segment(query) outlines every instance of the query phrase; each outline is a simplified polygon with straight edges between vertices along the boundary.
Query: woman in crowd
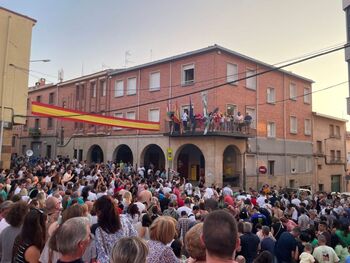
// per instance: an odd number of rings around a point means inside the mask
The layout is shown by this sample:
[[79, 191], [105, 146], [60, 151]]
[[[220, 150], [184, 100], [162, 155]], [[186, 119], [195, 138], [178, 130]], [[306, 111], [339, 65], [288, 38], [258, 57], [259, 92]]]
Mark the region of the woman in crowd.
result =
[[14, 258], [12, 262], [17, 263], [22, 263], [26, 262], [33, 263], [39, 262], [40, 253], [44, 247], [46, 238], [46, 231], [45, 227], [46, 223], [46, 216], [43, 211], [36, 208], [32, 208], [26, 216], [24, 220], [23, 226], [20, 235], [16, 239], [14, 246], [13, 251]]
[[199, 223], [195, 225], [186, 233], [185, 239], [186, 249], [190, 257], [187, 263], [195, 263], [193, 262], [200, 263], [205, 263], [206, 261], [206, 256], [205, 247], [202, 241], [201, 242], [201, 237], [203, 230], [203, 223]]
[[145, 239], [143, 240], [148, 240], [150, 239], [149, 230], [150, 225], [151, 227], [152, 221], [150, 217], [147, 213], [143, 215], [142, 216], [141, 222], [139, 222], [135, 225], [136, 231], [137, 229], [138, 235], [139, 237]]
[[109, 256], [111, 252], [114, 245], [123, 237], [128, 237], [138, 235], [136, 231], [128, 219], [123, 215], [119, 215], [115, 201], [109, 196], [101, 196], [95, 203], [95, 209], [97, 214], [98, 220], [98, 227], [95, 234], [96, 240], [96, 247], [97, 251], [98, 259], [100, 263], [109, 263]]
[[130, 204], [127, 210], [127, 217], [131, 223], [131, 224], [135, 225], [136, 223], [140, 221], [140, 217], [141, 213], [140, 213], [137, 205], [133, 203], [134, 204]]
[[2, 231], [0, 235], [1, 263], [8, 263], [12, 262], [12, 252], [16, 237], [20, 234], [23, 221], [25, 217], [28, 212], [28, 208], [27, 204], [23, 201], [18, 201], [13, 204], [11, 208], [5, 218], [9, 226]]
[[147, 263], [177, 263], [179, 262], [171, 248], [167, 244], [171, 243], [174, 239], [176, 235], [176, 221], [174, 218], [167, 216], [163, 216], [157, 218], [152, 224], [150, 228], [150, 239], [148, 242], [149, 249], [149, 253], [147, 259]]
[[145, 263], [148, 252], [148, 248], [146, 243], [141, 239], [137, 237], [124, 237], [119, 240], [114, 246], [111, 253], [111, 258], [110, 263]]

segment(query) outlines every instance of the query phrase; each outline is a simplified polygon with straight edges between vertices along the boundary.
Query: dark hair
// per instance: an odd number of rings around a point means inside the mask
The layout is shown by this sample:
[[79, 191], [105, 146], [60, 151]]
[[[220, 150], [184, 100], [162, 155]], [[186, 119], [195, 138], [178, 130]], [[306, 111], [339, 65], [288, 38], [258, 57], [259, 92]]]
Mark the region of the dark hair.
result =
[[28, 211], [28, 207], [26, 202], [22, 201], [18, 201], [12, 205], [8, 213], [5, 218], [7, 223], [14, 227], [19, 227], [22, 225], [24, 218]]
[[127, 211], [129, 215], [130, 213], [130, 215], [133, 219], [135, 216], [136, 215], [140, 215], [140, 212], [137, 205], [134, 203], [133, 203], [129, 205]]
[[182, 245], [183, 245], [180, 239], [176, 239], [171, 243], [171, 247], [174, 253], [177, 258], [180, 258], [181, 256]]
[[[237, 227], [236, 222], [233, 216], [227, 212], [223, 210], [217, 210], [208, 214], [205, 218], [203, 228], [203, 239], [207, 250], [210, 255], [216, 256], [220, 258], [224, 258], [231, 259], [236, 246], [237, 238]], [[220, 226], [220, 228], [217, 227]]]
[[109, 196], [103, 195], [105, 196], [102, 196], [98, 199], [97, 200], [94, 205], [97, 214], [98, 220], [98, 224], [107, 234], [116, 233], [120, 228], [121, 230], [121, 224], [120, 217], [118, 212], [117, 207], [113, 200]]
[[24, 220], [20, 236], [20, 241], [21, 239], [22, 243], [36, 246], [40, 251], [42, 250], [45, 244], [46, 238], [46, 215], [42, 212], [44, 211], [34, 208], [32, 208], [27, 214], [24, 219]]
[[253, 262], [254, 263], [273, 263], [273, 255], [268, 251], [264, 251], [262, 252], [257, 256]]
[[144, 214], [142, 217], [141, 222], [143, 227], [149, 227], [152, 223], [152, 221], [149, 215], [150, 214]]

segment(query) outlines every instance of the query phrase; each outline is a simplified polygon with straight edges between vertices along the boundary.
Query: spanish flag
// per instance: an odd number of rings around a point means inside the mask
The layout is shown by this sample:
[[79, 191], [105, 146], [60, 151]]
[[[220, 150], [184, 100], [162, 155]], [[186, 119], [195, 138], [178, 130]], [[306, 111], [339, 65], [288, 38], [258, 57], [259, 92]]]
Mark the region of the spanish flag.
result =
[[32, 113], [33, 115], [49, 117], [56, 118], [69, 121], [90, 123], [97, 125], [103, 125], [134, 129], [156, 131], [160, 131], [160, 122], [154, 122], [134, 120], [113, 117], [79, 111], [74, 110], [41, 103], [37, 102], [32, 102]]

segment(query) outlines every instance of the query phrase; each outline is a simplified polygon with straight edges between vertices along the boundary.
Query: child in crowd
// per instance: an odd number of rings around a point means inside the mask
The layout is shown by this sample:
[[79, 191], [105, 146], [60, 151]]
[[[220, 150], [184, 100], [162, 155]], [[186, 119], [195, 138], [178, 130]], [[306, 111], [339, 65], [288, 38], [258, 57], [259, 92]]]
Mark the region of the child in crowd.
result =
[[311, 253], [312, 253], [312, 245], [310, 243], [306, 243], [304, 247], [304, 252], [299, 256], [300, 262], [301, 263], [314, 263], [315, 261], [315, 260]]

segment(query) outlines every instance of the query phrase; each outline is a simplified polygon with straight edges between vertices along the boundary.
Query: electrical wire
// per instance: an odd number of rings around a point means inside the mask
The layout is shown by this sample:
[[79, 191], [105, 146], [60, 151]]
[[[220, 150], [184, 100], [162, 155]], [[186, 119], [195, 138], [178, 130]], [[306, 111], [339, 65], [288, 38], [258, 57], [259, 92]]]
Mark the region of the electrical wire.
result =
[[[300, 63], [322, 56], [344, 49], [350, 46], [349, 43], [340, 47], [332, 48], [333, 49], [328, 49], [319, 53], [311, 55], [283, 65], [282, 66], [274, 67], [264, 71], [258, 72], [249, 76], [244, 77], [230, 82], [226, 82], [216, 85], [189, 92], [182, 94], [177, 95], [169, 98], [169, 97], [164, 98], [134, 105], [129, 106], [121, 108], [114, 109], [102, 112], [107, 113], [118, 111], [129, 109], [146, 106], [148, 105], [162, 102], [176, 99], [203, 92], [219, 88], [225, 85], [230, 84], [234, 84], [240, 81], [255, 77], [275, 71], [277, 71], [283, 68]], [[74, 117], [90, 115], [89, 113], [85, 114], [75, 114], [56, 116], [54, 117]], [[34, 118], [42, 117], [46, 118], [46, 116], [33, 116], [29, 115], [23, 116], [17, 116], [20, 117], [36, 117]], [[324, 89], [328, 89], [332, 87], [327, 87]], [[341, 84], [336, 84], [337, 86]], [[290, 100], [289, 98], [285, 100]], [[263, 105], [268, 103], [264, 103]], [[301, 95], [304, 96], [306, 95]]]

